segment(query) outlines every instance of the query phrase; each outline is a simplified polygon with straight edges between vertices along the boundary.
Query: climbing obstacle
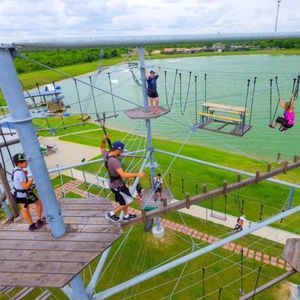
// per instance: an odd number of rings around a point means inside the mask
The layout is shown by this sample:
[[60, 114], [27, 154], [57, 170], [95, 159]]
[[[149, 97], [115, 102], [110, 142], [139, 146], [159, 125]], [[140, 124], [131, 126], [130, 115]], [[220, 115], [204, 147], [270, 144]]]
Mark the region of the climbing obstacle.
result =
[[[141, 206], [145, 208], [147, 207], [160, 208], [167, 205], [173, 200], [173, 196], [171, 192], [168, 188], [163, 188], [162, 192], [162, 196], [161, 198], [155, 197], [155, 193], [154, 193], [153, 189], [145, 189], [142, 193], [142, 201]], [[155, 200], [156, 198], [156, 202]]]
[[2, 286], [48, 287], [55, 287], [60, 288], [64, 286], [78, 274], [116, 240], [121, 237], [123, 232], [119, 224], [113, 225], [106, 220], [105, 214], [114, 208], [109, 200], [102, 198], [88, 198], [86, 199], [64, 199], [60, 200], [62, 215], [67, 228], [67, 232], [63, 237], [57, 238], [52, 237], [50, 230], [45, 226], [34, 232], [28, 232], [28, 225], [21, 222], [4, 225], [0, 225], [0, 281]]
[[[237, 106], [217, 104], [218, 103], [209, 103], [207, 102], [202, 104], [202, 112], [198, 112], [198, 115], [200, 115], [200, 122], [196, 125], [199, 129], [203, 129], [211, 131], [223, 133], [238, 136], [243, 136], [246, 132], [250, 130], [252, 126], [245, 123], [247, 113], [246, 112], [246, 108]], [[227, 131], [227, 126], [232, 124], [233, 129]], [[211, 125], [217, 125], [215, 126], [209, 126]]]
[[125, 114], [131, 119], [154, 119], [160, 117], [169, 113], [169, 110], [166, 108], [162, 106], [159, 106], [159, 112], [155, 113], [152, 113], [150, 110], [148, 111], [143, 108], [136, 108], [125, 111]]

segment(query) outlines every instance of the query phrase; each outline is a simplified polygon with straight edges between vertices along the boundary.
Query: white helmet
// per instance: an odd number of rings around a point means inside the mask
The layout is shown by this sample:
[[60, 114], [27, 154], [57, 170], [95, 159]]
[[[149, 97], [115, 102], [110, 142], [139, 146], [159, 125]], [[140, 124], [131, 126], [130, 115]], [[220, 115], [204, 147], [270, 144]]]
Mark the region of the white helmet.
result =
[[240, 220], [245, 222], [245, 218], [246, 217], [242, 216], [239, 218]]

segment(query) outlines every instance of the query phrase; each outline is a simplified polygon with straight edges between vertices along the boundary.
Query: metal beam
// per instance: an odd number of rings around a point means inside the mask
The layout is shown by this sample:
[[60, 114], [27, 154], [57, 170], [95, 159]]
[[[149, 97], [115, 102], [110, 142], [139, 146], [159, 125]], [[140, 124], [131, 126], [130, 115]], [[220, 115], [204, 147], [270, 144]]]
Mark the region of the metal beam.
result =
[[101, 292], [95, 295], [93, 299], [97, 300], [101, 300], [116, 294], [124, 290], [133, 286], [141, 283], [164, 272], [180, 265], [223, 246], [228, 243], [232, 242], [262, 228], [278, 221], [281, 219], [293, 214], [300, 212], [300, 205], [291, 209], [281, 213], [253, 226], [228, 237], [224, 239], [218, 241], [194, 252], [168, 263], [161, 266], [150, 271], [147, 271], [131, 279], [116, 286]]
[[239, 298], [239, 300], [244, 300], [249, 299], [260, 293], [265, 290], [274, 285], [289, 277], [293, 275], [298, 272], [297, 271], [293, 269], [277, 277], [272, 280], [261, 286], [255, 290], [248, 293]]
[[48, 39], [32, 42], [23, 41], [14, 43], [9, 46], [22, 47], [27, 49], [74, 48], [85, 48], [102, 47], [125, 46], [134, 46], [156, 44], [174, 44], [204, 42], [234, 41], [251, 40], [277, 39], [300, 38], [300, 32], [286, 32], [276, 33], [272, 32], [256, 33], [231, 33], [205, 34], [167, 35], [156, 35], [134, 36], [99, 37], [65, 38], [61, 40], [57, 39]]
[[[255, 177], [256, 175], [250, 172], [244, 171], [237, 169], [229, 167], [224, 166], [217, 164], [201, 160], [186, 156], [158, 149], [154, 150], [159, 153], [160, 153], [187, 160], [197, 163], [209, 166], [215, 168], [235, 173], [252, 177]], [[272, 178], [269, 178], [265, 180], [280, 185], [286, 186], [291, 188], [300, 189], [300, 185], [291, 183], [276, 179]]]

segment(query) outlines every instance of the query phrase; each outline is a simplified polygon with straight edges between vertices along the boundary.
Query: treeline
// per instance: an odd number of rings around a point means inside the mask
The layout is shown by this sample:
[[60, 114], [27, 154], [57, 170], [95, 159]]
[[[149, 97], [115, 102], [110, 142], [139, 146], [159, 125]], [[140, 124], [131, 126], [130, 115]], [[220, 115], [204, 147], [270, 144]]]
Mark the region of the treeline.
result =
[[[127, 53], [132, 49], [126, 48], [107, 48], [105, 49], [68, 49], [48, 50], [36, 51], [32, 52], [22, 51], [22, 55], [46, 65], [52, 67], [59, 67], [81, 63], [85, 63], [99, 61], [99, 66], [102, 59], [117, 57], [121, 56], [123, 54]], [[44, 68], [35, 63], [29, 61], [21, 58], [16, 57], [15, 62], [16, 68], [18, 73], [22, 73], [35, 71], [44, 69]]]
[[[61, 49], [53, 50], [31, 51], [22, 51], [23, 55], [31, 59], [54, 68], [70, 65], [99, 61], [99, 65], [101, 64], [101, 60], [109, 58], [118, 57], [132, 52], [132, 48], [121, 47], [123, 48], [88, 49]], [[300, 48], [300, 39], [287, 39], [283, 40], [273, 40], [251, 41], [227, 41], [221, 44], [228, 48], [233, 45], [242, 45], [259, 49], [269, 49], [276, 48], [285, 49]], [[206, 46], [209, 47], [213, 46], [214, 42], [203, 42], [199, 43], [173, 44], [150, 45], [145, 47], [145, 49], [150, 52], [155, 49], [174, 48], [183, 48], [202, 47]], [[16, 68], [18, 73], [22, 73], [36, 71], [44, 68], [35, 63], [30, 62], [24, 59], [16, 58], [15, 61]]]
[[[286, 39], [282, 40], [271, 40], [249, 41], [234, 41], [218, 42], [224, 45], [224, 46], [229, 48], [230, 46], [235, 45], [240, 45], [263, 49], [269, 48], [270, 49], [274, 48], [287, 49], [300, 48], [300, 39]], [[203, 47], [205, 46], [210, 47], [217, 43], [217, 42], [198, 42], [196, 43], [174, 44], [168, 44], [152, 45], [146, 46], [146, 50], [151, 51], [156, 49], [173, 48], [182, 48]]]

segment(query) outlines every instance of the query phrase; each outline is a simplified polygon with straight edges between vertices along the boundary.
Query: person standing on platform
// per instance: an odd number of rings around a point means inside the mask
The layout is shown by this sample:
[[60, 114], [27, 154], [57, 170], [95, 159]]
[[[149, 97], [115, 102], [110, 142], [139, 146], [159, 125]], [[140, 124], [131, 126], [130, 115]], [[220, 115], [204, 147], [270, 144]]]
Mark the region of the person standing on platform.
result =
[[154, 198], [155, 196], [154, 201], [158, 200], [156, 199], [159, 198], [160, 198], [160, 201], [162, 201], [162, 190], [163, 178], [162, 180], [161, 175], [159, 172], [153, 179], [153, 184]]
[[136, 214], [131, 214], [127, 211], [130, 204], [133, 200], [133, 197], [130, 192], [123, 179], [126, 179], [138, 177], [144, 177], [144, 173], [129, 173], [124, 171], [118, 158], [120, 157], [124, 150], [125, 146], [121, 141], [117, 141], [113, 143], [109, 151], [106, 150], [106, 143], [109, 137], [105, 134], [101, 142], [100, 149], [103, 156], [104, 162], [109, 175], [109, 186], [111, 190], [115, 196], [115, 201], [120, 204], [112, 211], [107, 213], [106, 216], [107, 219], [113, 222], [118, 222], [121, 218], [116, 214], [123, 211], [124, 215], [122, 221], [125, 222], [130, 220], [136, 218]]
[[[157, 74], [156, 74], [154, 70], [150, 70], [150, 72], [149, 73], [148, 68], [146, 68], [146, 72], [147, 90], [147, 94], [150, 100], [150, 111], [153, 113], [158, 113], [159, 111], [159, 101], [157, 89], [157, 80], [159, 76], [159, 74]], [[158, 67], [158, 73], [159, 73], [160, 69], [160, 67]]]
[[[13, 160], [16, 166], [12, 173], [12, 179], [13, 187], [11, 192], [14, 197], [16, 201], [21, 207], [21, 214], [23, 218], [29, 225], [29, 231], [33, 231], [45, 224], [45, 218], [42, 217], [42, 209], [43, 211], [42, 203], [34, 192], [35, 186], [31, 177], [30, 180], [27, 176], [27, 171], [24, 170], [28, 165], [27, 161], [23, 153], [19, 153], [13, 156]], [[33, 220], [29, 208], [29, 206], [34, 203], [35, 205], [36, 213], [38, 218], [37, 223], [33, 222]]]

